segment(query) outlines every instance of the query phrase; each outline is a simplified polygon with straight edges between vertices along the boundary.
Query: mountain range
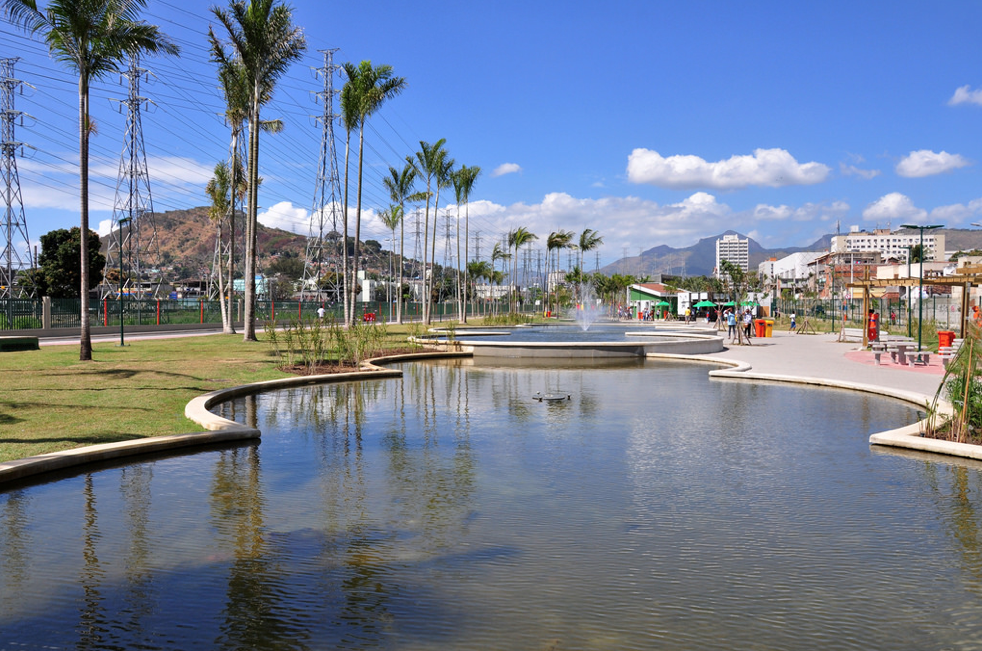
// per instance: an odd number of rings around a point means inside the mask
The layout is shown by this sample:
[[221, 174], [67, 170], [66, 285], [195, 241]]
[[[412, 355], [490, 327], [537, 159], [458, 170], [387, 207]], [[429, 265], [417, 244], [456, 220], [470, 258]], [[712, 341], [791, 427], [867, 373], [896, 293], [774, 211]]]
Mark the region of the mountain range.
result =
[[[712, 274], [715, 264], [715, 242], [724, 235], [736, 235], [749, 240], [749, 261], [751, 270], [756, 270], [760, 262], [772, 257], [779, 258], [801, 251], [823, 251], [829, 249], [833, 234], [824, 235], [808, 246], [766, 249], [753, 239], [731, 230], [701, 239], [693, 246], [678, 248], [662, 245], [645, 250], [638, 256], [625, 257], [601, 268], [602, 273], [641, 276], [653, 276], [657, 274], [691, 276]], [[169, 276], [178, 279], [205, 278], [209, 276], [215, 248], [216, 227], [209, 219], [206, 206], [154, 214], [161, 261]], [[281, 256], [304, 258], [307, 237], [279, 229], [266, 227], [260, 224], [257, 234], [261, 268]], [[944, 229], [947, 251], [982, 249], [982, 229]], [[103, 237], [103, 248], [108, 244], [109, 238]]]
[[[615, 273], [638, 276], [653, 276], [658, 274], [688, 276], [711, 275], [716, 265], [716, 241], [725, 235], [737, 235], [742, 239], [748, 239], [749, 267], [751, 271], [756, 270], [760, 263], [772, 257], [779, 259], [796, 252], [807, 251], [827, 251], [830, 247], [833, 234], [824, 235], [808, 246], [766, 249], [753, 239], [732, 230], [728, 230], [718, 235], [703, 238], [690, 247], [678, 248], [662, 245], [644, 251], [638, 256], [626, 257], [600, 268], [601, 272], [608, 275]], [[962, 250], [982, 249], [982, 230], [966, 229], [945, 229], [941, 231], [945, 236], [945, 249], [950, 252]]]

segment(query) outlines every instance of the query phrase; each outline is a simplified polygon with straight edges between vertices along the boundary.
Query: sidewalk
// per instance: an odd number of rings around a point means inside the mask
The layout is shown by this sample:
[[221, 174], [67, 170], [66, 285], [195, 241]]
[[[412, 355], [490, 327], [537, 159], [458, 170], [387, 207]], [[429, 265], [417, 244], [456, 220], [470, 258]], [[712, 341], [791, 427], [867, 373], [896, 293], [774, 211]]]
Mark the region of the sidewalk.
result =
[[933, 396], [940, 385], [944, 372], [939, 358], [932, 354], [930, 366], [906, 367], [890, 362], [888, 354], [882, 356], [882, 365], [876, 366], [871, 352], [862, 350], [856, 342], [838, 343], [834, 334], [795, 334], [775, 331], [772, 338], [754, 338], [750, 346], [727, 345], [725, 351], [707, 356], [747, 362], [753, 367], [752, 372], [798, 376], [861, 383]]

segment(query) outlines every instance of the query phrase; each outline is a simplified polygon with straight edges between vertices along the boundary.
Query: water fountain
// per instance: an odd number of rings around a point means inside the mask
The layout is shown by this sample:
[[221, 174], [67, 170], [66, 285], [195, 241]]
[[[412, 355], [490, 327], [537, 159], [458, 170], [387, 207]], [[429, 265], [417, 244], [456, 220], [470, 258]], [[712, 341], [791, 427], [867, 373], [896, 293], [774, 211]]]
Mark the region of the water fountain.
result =
[[592, 286], [587, 284], [581, 284], [579, 287], [579, 301], [572, 309], [573, 317], [576, 322], [584, 332], [588, 331], [591, 325], [601, 318], [602, 314], [602, 308], [595, 297]]

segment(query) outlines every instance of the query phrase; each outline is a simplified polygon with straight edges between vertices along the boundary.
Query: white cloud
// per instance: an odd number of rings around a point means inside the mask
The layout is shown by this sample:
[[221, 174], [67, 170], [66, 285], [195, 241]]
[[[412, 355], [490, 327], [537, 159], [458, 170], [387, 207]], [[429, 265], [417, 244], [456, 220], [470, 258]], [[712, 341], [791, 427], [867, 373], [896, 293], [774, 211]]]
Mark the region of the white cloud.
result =
[[294, 207], [291, 201], [283, 201], [272, 206], [267, 210], [258, 214], [257, 219], [262, 225], [304, 235], [309, 235], [309, 228], [308, 211], [303, 208]]
[[956, 204], [937, 207], [931, 210], [930, 216], [932, 222], [945, 224], [946, 226], [959, 225], [982, 216], [982, 199], [976, 199], [971, 201], [967, 204]]
[[968, 85], [957, 88], [954, 94], [947, 103], [951, 106], [960, 104], [967, 103], [982, 105], [982, 89], [972, 91]]
[[[275, 228], [306, 236], [310, 235], [311, 221], [311, 213], [304, 208], [294, 206], [291, 201], [282, 201], [271, 206], [268, 210], [261, 212], [257, 215], [257, 220], [263, 225], [270, 228]], [[375, 210], [363, 207], [361, 213], [361, 240], [376, 239], [388, 236], [391, 231], [383, 224]], [[349, 236], [354, 237], [356, 207], [349, 207]], [[325, 230], [330, 231], [333, 227], [329, 209], [326, 205], [324, 209], [325, 221]], [[341, 214], [341, 208], [338, 204], [338, 232], [343, 231], [343, 224]], [[318, 227], [315, 223], [315, 232]]]
[[502, 176], [508, 174], [522, 172], [522, 167], [515, 163], [505, 163], [500, 165], [492, 171], [490, 175], [492, 178]]
[[910, 198], [898, 192], [894, 192], [886, 195], [868, 205], [863, 212], [864, 219], [879, 222], [891, 222], [899, 225], [900, 222], [921, 221], [927, 217], [927, 211], [916, 207]]
[[666, 158], [652, 150], [637, 148], [629, 156], [627, 171], [630, 182], [649, 184], [670, 189], [707, 188], [719, 190], [742, 189], [751, 186], [779, 187], [793, 185], [809, 185], [825, 181], [830, 171], [827, 166], [816, 162], [800, 164], [784, 149], [756, 149], [752, 155], [733, 156], [725, 161], [710, 162], [693, 155], [677, 155]]
[[881, 174], [881, 170], [865, 169], [858, 168], [854, 165], [847, 165], [844, 163], [840, 163], [840, 173], [844, 176], [857, 176], [863, 179], [869, 180]]
[[969, 161], [960, 155], [956, 154], [950, 154], [944, 151], [938, 153], [928, 150], [917, 150], [912, 152], [898, 163], [896, 167], [897, 174], [904, 177], [913, 178], [924, 177], [943, 173], [969, 165]]
[[100, 237], [104, 237], [110, 234], [112, 229], [112, 218], [108, 219], [100, 220], [96, 229], [96, 231]]

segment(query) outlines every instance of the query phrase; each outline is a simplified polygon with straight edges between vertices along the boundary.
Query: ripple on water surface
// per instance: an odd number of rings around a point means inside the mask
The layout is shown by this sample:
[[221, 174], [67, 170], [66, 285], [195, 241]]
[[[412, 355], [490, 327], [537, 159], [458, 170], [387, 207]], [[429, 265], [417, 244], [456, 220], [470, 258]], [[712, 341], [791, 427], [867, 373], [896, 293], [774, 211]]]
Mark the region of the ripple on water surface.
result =
[[[971, 648], [982, 636], [979, 470], [969, 465], [870, 452], [869, 432], [912, 422], [917, 414], [896, 402], [839, 391], [707, 380], [705, 367], [666, 363], [555, 370], [449, 363], [404, 365], [404, 379], [276, 392], [226, 406], [226, 413], [263, 429], [263, 442], [128, 466], [0, 494], [0, 648], [375, 648], [438, 649]], [[538, 403], [535, 392], [569, 392], [569, 402]]]

